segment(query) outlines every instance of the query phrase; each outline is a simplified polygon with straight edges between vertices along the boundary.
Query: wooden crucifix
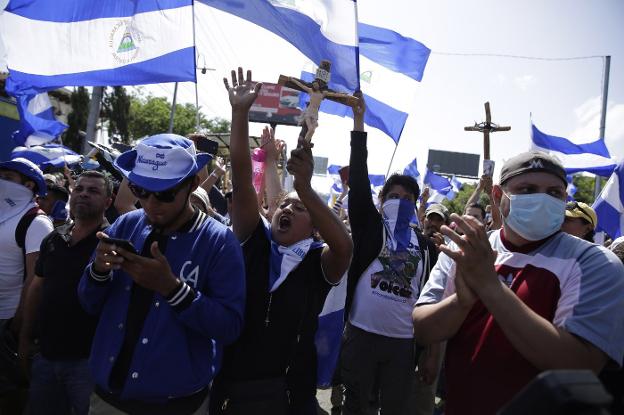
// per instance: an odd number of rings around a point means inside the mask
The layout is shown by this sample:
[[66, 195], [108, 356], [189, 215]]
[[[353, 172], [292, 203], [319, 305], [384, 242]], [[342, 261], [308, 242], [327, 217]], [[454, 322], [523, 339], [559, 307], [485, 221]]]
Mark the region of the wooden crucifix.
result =
[[345, 105], [350, 106], [357, 102], [357, 98], [349, 94], [332, 91], [328, 86], [330, 75], [331, 63], [326, 60], [321, 61], [314, 80], [310, 83], [296, 78], [283, 75], [279, 77], [278, 84], [284, 86], [307, 93], [310, 97], [308, 105], [303, 113], [300, 124], [302, 127], [299, 137], [304, 139], [310, 142], [313, 134], [318, 125], [318, 112], [323, 99], [328, 99]]
[[492, 176], [493, 170], [493, 162], [490, 161], [490, 134], [499, 131], [510, 131], [512, 126], [501, 126], [491, 121], [490, 103], [486, 101], [485, 105], [486, 121], [479, 123], [475, 122], [474, 126], [468, 126], [464, 127], [464, 131], [477, 131], [483, 133], [484, 147], [483, 151], [484, 157], [483, 166], [484, 174]]

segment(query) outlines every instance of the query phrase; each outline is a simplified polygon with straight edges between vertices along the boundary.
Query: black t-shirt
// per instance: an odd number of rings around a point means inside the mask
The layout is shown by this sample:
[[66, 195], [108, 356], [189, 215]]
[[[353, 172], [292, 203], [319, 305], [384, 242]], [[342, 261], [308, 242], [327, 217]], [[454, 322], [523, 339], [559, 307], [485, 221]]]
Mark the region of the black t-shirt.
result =
[[[97, 322], [97, 318], [86, 313], [81, 306], [78, 299], [77, 288], [81, 277], [98, 243], [95, 231], [74, 245], [70, 246], [70, 231], [74, 224], [67, 224], [56, 229], [43, 239], [35, 270], [36, 275], [44, 279], [41, 298], [37, 316], [37, 326], [42, 356], [51, 360], [79, 359], [88, 357]], [[99, 230], [103, 230], [109, 223], [104, 223]]]
[[[321, 267], [321, 249], [310, 250], [300, 264], [292, 271], [284, 282], [270, 295], [268, 286], [269, 278], [270, 242], [266, 235], [262, 221], [242, 247], [245, 260], [247, 297], [245, 315], [245, 324], [241, 337], [233, 344], [225, 348], [222, 368], [220, 374], [223, 380], [233, 381], [266, 379], [284, 376], [287, 366], [292, 368], [288, 371], [290, 388], [299, 389], [305, 384], [308, 390], [310, 384], [315, 391], [316, 379], [316, 352], [314, 344], [314, 338], [318, 324], [317, 319], [331, 286], [325, 279]], [[297, 334], [300, 334], [300, 340], [297, 344]], [[267, 315], [269, 321], [266, 325]]]

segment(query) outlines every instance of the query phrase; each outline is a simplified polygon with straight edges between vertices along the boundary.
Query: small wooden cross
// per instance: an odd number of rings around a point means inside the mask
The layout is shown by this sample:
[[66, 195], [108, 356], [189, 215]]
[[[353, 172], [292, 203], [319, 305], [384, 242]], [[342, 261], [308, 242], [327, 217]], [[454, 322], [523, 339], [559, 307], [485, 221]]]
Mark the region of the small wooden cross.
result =
[[477, 131], [483, 133], [484, 143], [484, 159], [489, 161], [490, 157], [490, 139], [489, 135], [494, 132], [501, 131], [510, 131], [512, 127], [508, 126], [500, 126], [492, 122], [491, 119], [490, 105], [488, 101], [485, 104], [486, 121], [477, 124], [475, 121], [474, 126], [468, 126], [464, 127], [464, 131]]

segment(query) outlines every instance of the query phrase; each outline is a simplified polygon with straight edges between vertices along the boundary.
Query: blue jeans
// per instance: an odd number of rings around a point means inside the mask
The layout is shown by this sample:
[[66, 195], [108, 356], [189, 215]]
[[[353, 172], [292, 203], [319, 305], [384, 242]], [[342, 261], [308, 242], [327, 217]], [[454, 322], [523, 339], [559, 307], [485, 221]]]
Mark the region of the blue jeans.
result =
[[29, 399], [30, 410], [32, 415], [44, 414], [49, 415], [65, 415], [69, 414], [80, 415], [88, 414], [90, 396], [94, 388], [94, 384], [90, 372], [87, 359], [56, 361], [47, 360], [40, 355], [35, 355], [32, 365]]

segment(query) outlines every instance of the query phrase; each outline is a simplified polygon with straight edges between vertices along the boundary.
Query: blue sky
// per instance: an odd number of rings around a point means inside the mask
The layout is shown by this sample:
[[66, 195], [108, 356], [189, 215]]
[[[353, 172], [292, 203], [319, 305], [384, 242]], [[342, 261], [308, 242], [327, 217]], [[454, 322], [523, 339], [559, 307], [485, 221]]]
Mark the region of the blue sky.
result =
[[[491, 101], [494, 122], [512, 126], [511, 132], [494, 134], [492, 141], [492, 156], [499, 169], [505, 159], [530, 148], [529, 112], [541, 131], [579, 141], [589, 141], [598, 137], [603, 60], [552, 61], [513, 59], [498, 57], [446, 56], [440, 52], [522, 55], [541, 57], [565, 57], [599, 55], [612, 55], [606, 142], [613, 155], [624, 158], [624, 2], [616, 0], [555, 0], [547, 1], [529, 0], [510, 2], [487, 0], [459, 1], [359, 0], [358, 9], [360, 21], [390, 28], [424, 43], [433, 51], [421, 83], [407, 81], [396, 86], [397, 90], [410, 92], [409, 117], [391, 171], [400, 170], [416, 156], [423, 171], [429, 149], [434, 149], [480, 153], [483, 145], [479, 134], [463, 132], [463, 127], [484, 118], [483, 102]], [[214, 72], [199, 76], [200, 105], [207, 116], [229, 117], [229, 107], [221, 79], [233, 67], [240, 65], [253, 68], [258, 79], [275, 82], [279, 74], [298, 75], [306, 62], [305, 58], [284, 41], [234, 17], [198, 5], [197, 48]], [[351, 121], [321, 114], [319, 128], [314, 138], [316, 155], [330, 157], [330, 163], [345, 164], [348, 160], [348, 146]], [[393, 141], [378, 131], [369, 131], [369, 165], [372, 173], [385, 173], [394, 149]], [[277, 134], [293, 146], [298, 129], [279, 126]], [[180, 101], [194, 102], [193, 84], [183, 84], [180, 89]], [[160, 85], [147, 88], [158, 95], [171, 95], [173, 85]], [[385, 97], [376, 97], [392, 104], [393, 90]], [[263, 126], [253, 125], [252, 132], [258, 133]]]

